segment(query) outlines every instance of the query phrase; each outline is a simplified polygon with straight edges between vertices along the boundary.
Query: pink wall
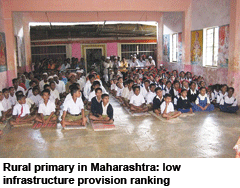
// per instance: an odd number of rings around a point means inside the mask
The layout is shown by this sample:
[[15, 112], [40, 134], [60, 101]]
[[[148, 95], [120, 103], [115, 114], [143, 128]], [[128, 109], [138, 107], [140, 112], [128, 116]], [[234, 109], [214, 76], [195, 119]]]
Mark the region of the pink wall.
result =
[[107, 56], [111, 56], [112, 55], [117, 56], [118, 54], [118, 48], [117, 43], [107, 43]]
[[78, 58], [80, 61], [81, 55], [81, 44], [79, 43], [74, 43], [71, 45], [72, 49], [72, 57]]
[[0, 90], [1, 90], [6, 87], [8, 86], [7, 79], [7, 71], [3, 72], [0, 72], [0, 81], [1, 79]]

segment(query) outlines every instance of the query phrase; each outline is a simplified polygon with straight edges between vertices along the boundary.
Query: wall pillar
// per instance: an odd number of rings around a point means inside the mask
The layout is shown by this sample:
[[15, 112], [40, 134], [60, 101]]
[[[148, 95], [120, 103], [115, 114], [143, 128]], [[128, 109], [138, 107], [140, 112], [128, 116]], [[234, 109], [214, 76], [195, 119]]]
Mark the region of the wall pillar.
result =
[[230, 32], [229, 36], [230, 36], [229, 56], [228, 75], [228, 85], [234, 87], [236, 92], [235, 93], [236, 96], [239, 101], [240, 99], [240, 95], [239, 90], [240, 92], [240, 86], [239, 82], [240, 78], [240, 23], [240, 0], [231, 0], [230, 20]]
[[192, 17], [192, 8], [191, 3], [187, 10], [183, 12], [184, 16], [183, 17], [183, 25], [182, 40], [182, 44], [183, 48], [182, 53], [182, 61], [184, 64], [184, 70], [185, 72], [190, 71], [190, 73], [192, 69], [191, 62], [191, 35]]
[[31, 47], [30, 32], [29, 22], [24, 19], [23, 20], [23, 33], [25, 48], [25, 61], [26, 59], [25, 67], [25, 71], [30, 72], [32, 69], [31, 54]]
[[12, 16], [7, 16], [9, 17], [4, 17], [4, 25], [6, 40], [6, 45], [7, 63], [7, 78], [8, 86], [11, 86], [12, 84], [12, 79], [17, 77], [17, 68], [15, 56], [15, 42], [14, 35], [13, 24], [13, 20]]
[[158, 13], [158, 17], [157, 22], [158, 22], [157, 35], [157, 57], [156, 61], [157, 65], [157, 68], [159, 68], [162, 61], [163, 53], [163, 13]]

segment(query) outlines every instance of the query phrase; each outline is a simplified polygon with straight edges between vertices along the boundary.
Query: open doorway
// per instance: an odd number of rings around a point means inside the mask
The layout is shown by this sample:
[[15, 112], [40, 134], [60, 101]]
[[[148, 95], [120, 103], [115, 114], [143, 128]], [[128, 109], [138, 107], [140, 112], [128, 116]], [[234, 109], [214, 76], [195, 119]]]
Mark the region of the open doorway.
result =
[[102, 48], [95, 48], [93, 49], [86, 49], [86, 58], [87, 66], [87, 70], [91, 70], [89, 69], [93, 66], [96, 66], [100, 64], [102, 55], [103, 55]]

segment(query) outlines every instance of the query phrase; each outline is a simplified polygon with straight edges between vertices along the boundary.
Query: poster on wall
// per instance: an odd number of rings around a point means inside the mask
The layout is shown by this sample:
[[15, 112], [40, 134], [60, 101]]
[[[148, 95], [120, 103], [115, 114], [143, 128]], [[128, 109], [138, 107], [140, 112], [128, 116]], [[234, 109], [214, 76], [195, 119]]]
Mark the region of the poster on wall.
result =
[[228, 67], [229, 50], [229, 25], [226, 25], [219, 28], [219, 46], [218, 61], [218, 65], [221, 67]]
[[163, 35], [163, 61], [165, 61], [169, 62], [170, 60], [170, 35]]
[[0, 72], [3, 72], [7, 70], [7, 64], [6, 51], [6, 47], [5, 34], [2, 32], [0, 32]]
[[194, 64], [198, 65], [202, 65], [202, 60], [203, 44], [203, 30], [198, 30], [200, 31], [192, 31], [191, 34], [191, 63]]
[[178, 58], [178, 63], [180, 63], [181, 65], [182, 61], [182, 33], [178, 33], [178, 55], [177, 60]]

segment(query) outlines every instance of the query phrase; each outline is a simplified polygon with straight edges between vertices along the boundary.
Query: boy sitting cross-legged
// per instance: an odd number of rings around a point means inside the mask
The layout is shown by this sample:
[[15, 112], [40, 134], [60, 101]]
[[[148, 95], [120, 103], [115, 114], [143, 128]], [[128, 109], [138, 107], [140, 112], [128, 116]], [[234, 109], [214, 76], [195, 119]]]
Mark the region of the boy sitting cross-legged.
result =
[[133, 88], [134, 94], [131, 98], [129, 103], [130, 105], [130, 109], [132, 113], [137, 113], [146, 112], [148, 111], [148, 107], [145, 104], [145, 100], [142, 94], [140, 94], [140, 86], [136, 86]]
[[164, 96], [164, 100], [165, 100], [161, 105], [161, 111], [162, 117], [167, 119], [168, 120], [173, 119], [171, 118], [175, 118], [181, 115], [181, 112], [179, 111], [174, 111], [174, 107], [172, 102], [170, 101], [172, 101], [172, 97], [171, 94], [167, 94]]
[[93, 121], [94, 123], [98, 123], [109, 124], [113, 123], [113, 110], [112, 106], [109, 102], [109, 95], [107, 94], [102, 94], [101, 98], [103, 98], [100, 100], [99, 96], [101, 92], [102, 91], [98, 90], [99, 88], [97, 89], [96, 90], [96, 102], [94, 97], [93, 99], [92, 102], [91, 114], [89, 115], [89, 119]]
[[50, 124], [56, 124], [57, 122], [57, 116], [55, 115], [56, 109], [55, 103], [53, 101], [49, 100], [50, 95], [50, 91], [48, 89], [46, 89], [41, 92], [42, 97], [43, 101], [39, 104], [38, 114], [35, 119], [36, 123], [42, 123], [44, 127]]
[[85, 126], [86, 124], [87, 119], [86, 119], [84, 111], [84, 105], [82, 100], [80, 96], [81, 96], [80, 88], [76, 86], [73, 86], [71, 89], [71, 98], [70, 98], [63, 103], [63, 112], [62, 119], [61, 123], [64, 128], [66, 125], [75, 126], [81, 125]]
[[30, 116], [30, 108], [26, 103], [26, 97], [22, 94], [18, 95], [17, 96], [17, 101], [18, 103], [14, 106], [12, 116], [13, 119], [10, 122], [11, 125], [17, 125], [31, 122], [32, 121], [35, 119], [35, 116]]

